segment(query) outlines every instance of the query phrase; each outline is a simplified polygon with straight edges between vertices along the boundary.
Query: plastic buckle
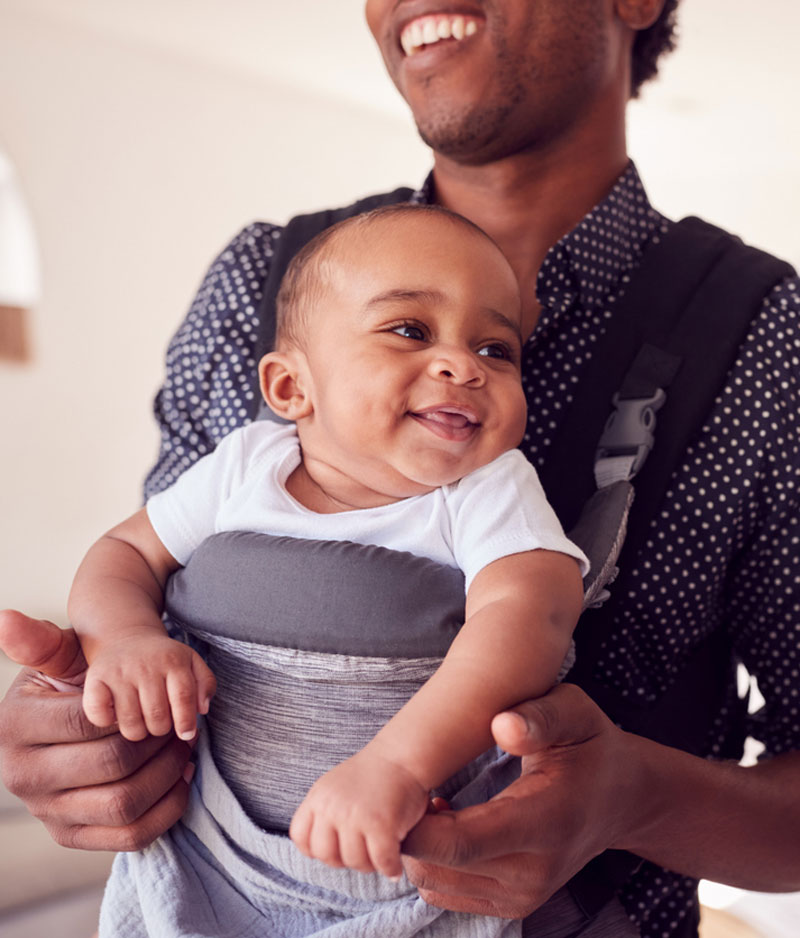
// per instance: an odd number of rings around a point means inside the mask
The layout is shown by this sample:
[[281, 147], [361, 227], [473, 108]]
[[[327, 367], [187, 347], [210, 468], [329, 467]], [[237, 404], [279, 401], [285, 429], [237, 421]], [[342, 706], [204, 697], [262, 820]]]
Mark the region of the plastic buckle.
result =
[[656, 420], [655, 413], [667, 399], [665, 393], [660, 387], [652, 397], [644, 398], [620, 399], [619, 393], [615, 394], [612, 400], [615, 409], [608, 419], [598, 444], [595, 456], [595, 463], [604, 459], [623, 457], [633, 459], [627, 475], [628, 481], [640, 470], [653, 446]]

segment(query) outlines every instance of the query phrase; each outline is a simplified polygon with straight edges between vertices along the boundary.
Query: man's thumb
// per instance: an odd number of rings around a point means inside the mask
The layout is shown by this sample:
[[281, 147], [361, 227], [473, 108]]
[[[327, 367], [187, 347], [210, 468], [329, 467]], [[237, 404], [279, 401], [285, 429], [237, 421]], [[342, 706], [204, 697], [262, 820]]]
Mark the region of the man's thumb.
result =
[[491, 729], [495, 740], [500, 747], [513, 755], [528, 756], [553, 746], [572, 745], [583, 742], [597, 733], [606, 719], [596, 706], [578, 687], [568, 684], [559, 684], [543, 697], [528, 701], [498, 715], [492, 720]]
[[87, 666], [74, 629], [62, 630], [52, 622], [33, 619], [15, 610], [1, 610], [0, 615], [0, 648], [12, 660], [24, 666], [33, 668], [50, 677], [70, 683], [78, 683]]

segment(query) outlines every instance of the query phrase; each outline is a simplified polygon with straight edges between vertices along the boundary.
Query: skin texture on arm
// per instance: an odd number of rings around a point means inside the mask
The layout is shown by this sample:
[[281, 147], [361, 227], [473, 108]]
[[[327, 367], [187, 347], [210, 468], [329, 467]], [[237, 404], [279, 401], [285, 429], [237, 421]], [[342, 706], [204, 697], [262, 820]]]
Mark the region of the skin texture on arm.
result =
[[579, 688], [564, 683], [539, 700], [527, 702], [492, 723], [498, 745], [523, 757], [521, 778], [489, 803], [455, 813], [448, 811], [427, 815], [403, 843], [405, 869], [427, 903], [459, 911], [517, 918], [530, 914], [598, 853], [607, 848], [625, 849], [665, 867], [754, 890], [787, 891], [800, 889], [800, 807], [796, 793], [800, 784], [800, 755], [790, 753], [749, 769], [725, 762], [713, 763], [620, 731]]
[[213, 675], [194, 650], [168, 637], [162, 623], [163, 591], [168, 575], [179, 566], [161, 542], [150, 523], [144, 508], [101, 537], [90, 549], [77, 572], [69, 598], [69, 612], [89, 665], [84, 688], [84, 709], [91, 722], [101, 727], [117, 722], [123, 736], [131, 740], [143, 739], [147, 734], [165, 735], [173, 725], [180, 738], [188, 740], [195, 736], [197, 712], [206, 713], [215, 685]]
[[[467, 597], [466, 620], [439, 669], [361, 752], [333, 769], [316, 782], [294, 816], [289, 833], [302, 852], [336, 866], [344, 865], [364, 871], [376, 870], [391, 877], [401, 874], [400, 842], [427, 810], [428, 793], [492, 744], [491, 725], [496, 713], [527, 697], [540, 695], [551, 687], [566, 654], [583, 599], [578, 563], [566, 555], [542, 550], [508, 556], [489, 565], [476, 576]], [[364, 792], [377, 792], [376, 797], [364, 797]]]

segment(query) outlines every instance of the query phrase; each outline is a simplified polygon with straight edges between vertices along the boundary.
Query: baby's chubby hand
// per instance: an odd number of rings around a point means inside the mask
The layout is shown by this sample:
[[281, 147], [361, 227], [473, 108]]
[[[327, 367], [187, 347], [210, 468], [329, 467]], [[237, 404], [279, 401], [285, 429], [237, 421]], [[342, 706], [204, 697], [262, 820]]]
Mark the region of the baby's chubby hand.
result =
[[335, 867], [345, 866], [363, 872], [378, 872], [390, 878], [398, 878], [401, 874], [400, 845], [409, 831], [426, 813], [430, 794], [411, 773], [401, 765], [370, 751], [368, 747], [335, 767], [315, 782], [293, 817], [289, 834], [301, 852]]
[[83, 705], [87, 718], [97, 726], [107, 726], [117, 722], [121, 735], [130, 740], [139, 740], [150, 734], [155, 736], [166, 735], [173, 727], [181, 739], [190, 740], [196, 735], [196, 713], [206, 714], [217, 685], [214, 676], [200, 656], [191, 648], [162, 634], [140, 634], [116, 638], [92, 656], [84, 685]]

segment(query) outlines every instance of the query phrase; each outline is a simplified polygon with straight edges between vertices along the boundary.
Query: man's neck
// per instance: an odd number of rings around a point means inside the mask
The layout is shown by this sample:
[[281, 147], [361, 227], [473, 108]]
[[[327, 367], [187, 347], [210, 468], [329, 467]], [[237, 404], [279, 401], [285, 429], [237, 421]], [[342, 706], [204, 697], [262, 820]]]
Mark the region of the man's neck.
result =
[[588, 146], [578, 159], [565, 157], [563, 153], [521, 153], [493, 163], [477, 166], [459, 164], [439, 154], [435, 154], [434, 177], [437, 202], [475, 222], [494, 238], [507, 257], [519, 280], [524, 299], [526, 327], [531, 332], [539, 312], [535, 297], [536, 277], [547, 252], [557, 241], [575, 227], [591, 208], [605, 197], [628, 164], [623, 138], [618, 144], [607, 144], [604, 153]]

